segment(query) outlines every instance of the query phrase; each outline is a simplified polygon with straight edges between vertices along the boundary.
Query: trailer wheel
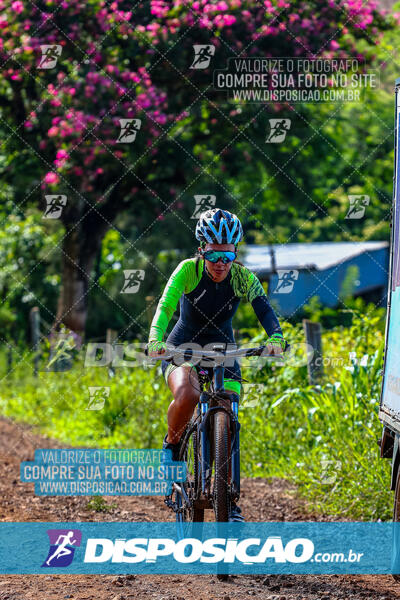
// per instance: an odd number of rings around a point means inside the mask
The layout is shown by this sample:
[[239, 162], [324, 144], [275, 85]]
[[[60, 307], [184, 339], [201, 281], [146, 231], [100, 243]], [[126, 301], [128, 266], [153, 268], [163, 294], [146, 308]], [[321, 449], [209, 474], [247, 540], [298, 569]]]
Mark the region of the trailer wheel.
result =
[[[400, 522], [400, 468], [397, 469], [395, 490], [394, 499], [393, 522]], [[400, 574], [392, 574], [393, 579], [397, 582], [400, 582]]]

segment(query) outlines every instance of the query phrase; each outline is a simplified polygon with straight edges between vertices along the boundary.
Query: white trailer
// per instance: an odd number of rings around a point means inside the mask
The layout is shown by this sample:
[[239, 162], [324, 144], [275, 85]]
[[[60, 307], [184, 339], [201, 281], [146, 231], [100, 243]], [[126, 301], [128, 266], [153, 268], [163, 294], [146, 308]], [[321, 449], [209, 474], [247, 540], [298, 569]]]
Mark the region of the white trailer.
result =
[[395, 128], [394, 145], [395, 149], [394, 162], [393, 195], [391, 227], [390, 256], [387, 315], [385, 341], [385, 349], [379, 417], [383, 424], [382, 437], [380, 441], [381, 457], [392, 459], [391, 489], [395, 491], [393, 521], [400, 521], [400, 382], [400, 151], [400, 77], [395, 84]]

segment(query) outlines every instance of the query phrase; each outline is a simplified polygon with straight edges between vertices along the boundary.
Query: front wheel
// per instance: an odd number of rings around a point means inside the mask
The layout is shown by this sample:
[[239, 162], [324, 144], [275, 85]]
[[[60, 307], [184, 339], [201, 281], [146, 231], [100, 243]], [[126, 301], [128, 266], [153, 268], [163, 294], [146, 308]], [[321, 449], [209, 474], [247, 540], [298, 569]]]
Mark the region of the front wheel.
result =
[[216, 411], [214, 418], [214, 449], [215, 455], [213, 500], [215, 516], [217, 522], [228, 522], [230, 505], [229, 490], [229, 466], [230, 462], [229, 443], [229, 425], [230, 427], [229, 417], [225, 411]]
[[[216, 522], [221, 523], [228, 522], [230, 507], [230, 487], [229, 483], [230, 479], [230, 454], [229, 450], [230, 438], [229, 432], [230, 422], [229, 417], [225, 411], [216, 411], [214, 418], [214, 477], [213, 500]], [[221, 581], [228, 581], [229, 575], [225, 573], [217, 573], [217, 579]]]

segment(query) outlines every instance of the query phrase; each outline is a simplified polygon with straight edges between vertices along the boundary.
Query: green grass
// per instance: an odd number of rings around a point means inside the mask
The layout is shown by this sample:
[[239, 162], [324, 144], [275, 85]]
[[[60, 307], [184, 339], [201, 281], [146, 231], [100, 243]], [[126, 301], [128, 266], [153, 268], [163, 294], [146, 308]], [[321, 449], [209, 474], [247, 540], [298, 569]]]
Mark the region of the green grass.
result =
[[[382, 311], [375, 311], [367, 316], [354, 314], [352, 327], [338, 327], [323, 334], [323, 351], [325, 359], [329, 359], [321, 385], [314, 388], [308, 385], [305, 361], [301, 362], [301, 349], [284, 367], [244, 368], [243, 375], [251, 382], [263, 384], [262, 393], [249, 392], [240, 409], [242, 475], [283, 477], [293, 481], [315, 509], [346, 519], [366, 520], [391, 519], [392, 493], [389, 489], [390, 462], [380, 458], [376, 440], [380, 437], [381, 425], [377, 416], [378, 411], [381, 377], [384, 321]], [[3, 415], [34, 425], [37, 431], [59, 440], [67, 446], [87, 446], [103, 448], [159, 448], [166, 429], [166, 415], [171, 396], [161, 375], [159, 366], [143, 369], [117, 368], [115, 377], [110, 378], [105, 368], [84, 368], [79, 360], [72, 370], [61, 373], [40, 372], [37, 378], [29, 374], [30, 355], [26, 354], [22, 363], [0, 382], [0, 411]], [[87, 410], [90, 386], [109, 386], [110, 393], [102, 410]], [[303, 341], [302, 328], [288, 325], [285, 333], [293, 345]], [[355, 352], [358, 359], [364, 358], [362, 365], [352, 365], [348, 352]], [[251, 338], [255, 342], [265, 338], [260, 336]]]
[[[368, 317], [361, 314], [353, 316], [353, 325], [349, 328], [337, 328], [323, 334], [323, 355], [330, 361], [320, 385], [312, 388], [307, 381], [305, 367], [287, 366], [278, 371], [266, 370], [258, 375], [257, 380], [265, 383], [263, 398], [252, 414], [248, 412], [242, 420], [245, 429], [256, 433], [245, 445], [243, 460], [246, 471], [255, 475], [274, 475], [289, 478], [299, 486], [300, 493], [310, 500], [315, 509], [344, 518], [363, 520], [391, 519], [392, 493], [389, 489], [391, 462], [380, 458], [377, 440], [381, 434], [382, 426], [378, 418], [383, 346], [383, 311], [376, 311]], [[359, 364], [352, 364], [348, 352], [355, 352]], [[299, 339], [300, 331], [295, 329], [290, 333], [293, 340]]]

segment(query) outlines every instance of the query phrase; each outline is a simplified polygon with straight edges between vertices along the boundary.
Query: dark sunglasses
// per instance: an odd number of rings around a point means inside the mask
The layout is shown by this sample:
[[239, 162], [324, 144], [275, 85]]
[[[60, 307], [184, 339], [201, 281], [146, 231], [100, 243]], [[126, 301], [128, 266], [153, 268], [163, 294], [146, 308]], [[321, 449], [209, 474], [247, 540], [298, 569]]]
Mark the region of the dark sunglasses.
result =
[[222, 262], [225, 264], [232, 262], [236, 259], [238, 253], [230, 251], [223, 251], [209, 250], [207, 251], [203, 251], [203, 257], [207, 260], [213, 263], [217, 263], [219, 259], [222, 259]]

